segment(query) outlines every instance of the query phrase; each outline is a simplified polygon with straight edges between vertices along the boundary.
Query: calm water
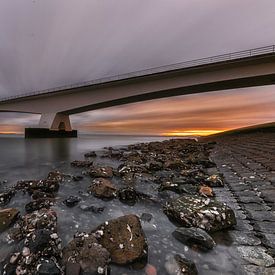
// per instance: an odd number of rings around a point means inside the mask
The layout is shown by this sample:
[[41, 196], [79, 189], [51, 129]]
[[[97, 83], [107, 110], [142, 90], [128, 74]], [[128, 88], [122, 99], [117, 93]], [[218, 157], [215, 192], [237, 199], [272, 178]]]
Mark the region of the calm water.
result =
[[[175, 240], [171, 235], [175, 227], [164, 215], [160, 206], [143, 202], [139, 202], [134, 206], [125, 205], [116, 200], [104, 202], [86, 193], [91, 180], [86, 176], [81, 182], [64, 181], [61, 185], [56, 203], [54, 207], [58, 216], [58, 229], [64, 245], [71, 240], [76, 231], [89, 231], [106, 220], [131, 213], [139, 215], [143, 213], [151, 213], [154, 217], [150, 223], [142, 222], [143, 228], [148, 239], [149, 249], [149, 263], [157, 267], [159, 275], [166, 275], [165, 266], [170, 255], [180, 253], [195, 261], [199, 270], [200, 274], [212, 275], [225, 274], [237, 274], [238, 259], [235, 258], [234, 253], [230, 246], [219, 244], [212, 252], [204, 253], [192, 251], [187, 247]], [[41, 179], [46, 177], [49, 171], [56, 169], [68, 174], [80, 175], [82, 169], [70, 167], [70, 161], [77, 159], [84, 159], [83, 154], [91, 150], [101, 150], [106, 146], [121, 146], [141, 142], [147, 142], [166, 139], [162, 137], [113, 136], [82, 136], [76, 139], [40, 139], [26, 140], [22, 137], [14, 136], [0, 136], [0, 181], [9, 180], [4, 186], [14, 185], [18, 180], [27, 179]], [[61, 202], [70, 195], [76, 195], [82, 199], [80, 204], [102, 206], [106, 207], [102, 214], [96, 214], [89, 212], [85, 212], [78, 207], [68, 208]], [[22, 216], [24, 212], [24, 205], [30, 201], [30, 195], [19, 193], [9, 203], [8, 207], [16, 207], [20, 209]], [[0, 259], [1, 261], [12, 247], [6, 243], [6, 231], [0, 235]], [[112, 266], [112, 274], [144, 274], [144, 270], [136, 271], [125, 268]], [[151, 194], [155, 193], [157, 185], [149, 184], [137, 186], [138, 190]], [[100, 164], [107, 164], [115, 167], [120, 164], [107, 159], [98, 158], [94, 161]], [[115, 181], [116, 186], [122, 186], [121, 182]], [[4, 187], [2, 183], [0, 190]]]

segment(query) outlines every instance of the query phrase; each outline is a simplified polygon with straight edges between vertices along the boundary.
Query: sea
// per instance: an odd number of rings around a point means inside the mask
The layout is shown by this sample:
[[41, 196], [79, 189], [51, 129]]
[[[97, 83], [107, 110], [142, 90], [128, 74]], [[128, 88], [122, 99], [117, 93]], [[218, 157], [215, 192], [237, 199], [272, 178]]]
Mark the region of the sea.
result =
[[[193, 250], [173, 238], [172, 233], [176, 228], [163, 213], [161, 206], [138, 201], [134, 206], [125, 205], [116, 199], [106, 202], [89, 195], [86, 191], [91, 182], [90, 178], [86, 176], [83, 180], [76, 182], [68, 180], [61, 184], [53, 209], [57, 212], [58, 222], [58, 233], [62, 240], [64, 246], [71, 240], [76, 232], [89, 232], [100, 224], [108, 220], [131, 213], [140, 216], [144, 213], [152, 214], [153, 218], [150, 222], [141, 222], [148, 241], [148, 262], [157, 268], [158, 275], [169, 275], [169, 268], [174, 264], [172, 260], [174, 254], [181, 254], [195, 262], [200, 274], [207, 275], [223, 275], [238, 274], [238, 261], [225, 234], [216, 237], [217, 247], [208, 253]], [[80, 175], [83, 169], [71, 167], [70, 162], [74, 160], [84, 160], [84, 153], [91, 151], [103, 152], [105, 147], [119, 147], [141, 142], [162, 141], [169, 138], [158, 136], [131, 136], [109, 135], [81, 135], [77, 138], [57, 139], [25, 139], [20, 135], [0, 135], [0, 192], [6, 188], [15, 184], [18, 180], [44, 179], [50, 171], [57, 170], [68, 175]], [[18, 192], [6, 207], [14, 207], [19, 209], [21, 216], [25, 214], [24, 205], [31, 201], [30, 195]], [[0, 234], [0, 262], [11, 252], [16, 244], [8, 243], [8, 233], [4, 232]], [[127, 267], [115, 266], [111, 265], [111, 274], [121, 275], [140, 274], [145, 274], [145, 270], [131, 270]], [[81, 199], [78, 205], [69, 209], [63, 202], [70, 195], [77, 196]], [[87, 212], [81, 209], [81, 205], [93, 205], [97, 207], [106, 207], [102, 213]], [[97, 157], [94, 162], [99, 165], [110, 165], [116, 167], [119, 163], [108, 159]], [[150, 194], [157, 186], [147, 183], [147, 185], [137, 186], [137, 190]], [[118, 186], [123, 186], [122, 182], [114, 182]], [[175, 194], [169, 194], [168, 199]]]

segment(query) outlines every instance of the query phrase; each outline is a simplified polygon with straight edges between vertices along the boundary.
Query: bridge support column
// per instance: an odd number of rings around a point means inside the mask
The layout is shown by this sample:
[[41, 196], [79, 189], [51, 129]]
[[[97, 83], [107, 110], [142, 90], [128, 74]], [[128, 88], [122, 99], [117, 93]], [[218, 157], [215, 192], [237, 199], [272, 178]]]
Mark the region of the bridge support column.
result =
[[41, 116], [39, 123], [39, 127], [37, 128], [26, 128], [25, 131], [25, 138], [49, 138], [53, 137], [54, 138], [77, 137], [77, 131], [72, 129], [70, 121], [69, 116], [61, 113], [43, 113]]

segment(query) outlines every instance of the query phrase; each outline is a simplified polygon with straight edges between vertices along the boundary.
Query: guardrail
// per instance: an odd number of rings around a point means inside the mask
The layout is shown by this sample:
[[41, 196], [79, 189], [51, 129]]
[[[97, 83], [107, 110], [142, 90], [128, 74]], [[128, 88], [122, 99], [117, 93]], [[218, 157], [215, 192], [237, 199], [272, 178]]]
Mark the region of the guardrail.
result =
[[100, 78], [90, 81], [63, 86], [53, 88], [39, 91], [35, 91], [22, 94], [15, 96], [0, 98], [0, 102], [2, 102], [14, 99], [49, 93], [54, 92], [86, 86], [98, 84], [127, 79], [135, 77], [143, 76], [169, 71], [194, 67], [209, 64], [234, 60], [256, 56], [270, 54], [275, 53], [275, 45], [270, 45], [272, 46], [268, 46], [257, 48], [236, 52], [230, 53], [214, 56], [198, 59], [183, 62], [167, 65], [156, 67], [138, 71], [131, 72], [113, 76]]

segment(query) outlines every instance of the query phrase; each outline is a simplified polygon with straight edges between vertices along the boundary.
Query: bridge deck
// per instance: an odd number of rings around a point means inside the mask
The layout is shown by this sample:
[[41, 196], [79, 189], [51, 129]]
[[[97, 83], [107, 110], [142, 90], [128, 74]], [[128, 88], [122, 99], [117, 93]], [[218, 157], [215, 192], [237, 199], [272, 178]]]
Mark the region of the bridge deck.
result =
[[257, 48], [236, 52], [203, 58], [162, 66], [128, 73], [107, 77], [100, 78], [82, 83], [78, 83], [71, 85], [67, 85], [50, 89], [43, 90], [30, 92], [14, 96], [6, 97], [0, 99], [0, 103], [2, 103], [18, 99], [36, 96], [37, 95], [60, 92], [66, 90], [83, 87], [90, 86], [124, 80], [140, 77], [148, 76], [161, 73], [180, 70], [193, 68], [208, 65], [219, 63], [229, 62], [252, 58], [253, 57], [271, 55], [275, 55], [275, 44], [270, 46]]

